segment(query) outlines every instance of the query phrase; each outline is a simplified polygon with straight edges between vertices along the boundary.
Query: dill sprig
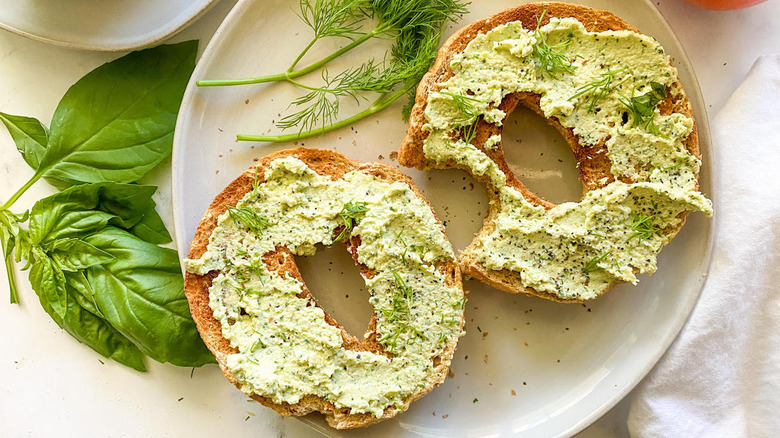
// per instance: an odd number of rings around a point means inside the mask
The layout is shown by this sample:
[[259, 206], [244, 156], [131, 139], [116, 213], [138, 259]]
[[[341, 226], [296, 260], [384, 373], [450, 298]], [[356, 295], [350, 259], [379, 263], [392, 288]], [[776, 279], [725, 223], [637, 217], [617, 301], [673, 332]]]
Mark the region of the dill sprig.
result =
[[356, 202], [350, 201], [345, 204], [339, 214], [340, 217], [344, 223], [344, 227], [338, 236], [333, 241], [333, 243], [337, 243], [350, 236], [353, 228], [362, 218], [368, 210], [365, 202]]
[[662, 169], [663, 171], [667, 172], [671, 172], [679, 170], [683, 165], [688, 163], [688, 158], [686, 157], [676, 157], [674, 162], [675, 163]]
[[313, 32], [312, 42], [328, 37], [342, 37], [352, 39], [360, 35], [359, 30], [359, 24], [368, 14], [367, 10], [370, 5], [370, 0], [315, 0], [313, 4], [310, 0], [300, 0], [298, 16]]
[[396, 289], [391, 299], [391, 308], [381, 310], [391, 322], [398, 320], [400, 316], [409, 314], [413, 297], [413, 290], [404, 280], [396, 270], [391, 268], [390, 270], [393, 276], [393, 279]]
[[[393, 65], [391, 72], [393, 76], [403, 80], [390, 92], [380, 94], [365, 110], [349, 117], [329, 124], [325, 123], [320, 127], [292, 134], [276, 135], [238, 135], [237, 140], [256, 141], [285, 142], [312, 137], [336, 130], [349, 125], [378, 112], [385, 108], [399, 98], [405, 95], [413, 96], [412, 92], [416, 89], [417, 84], [435, 58], [440, 34], [424, 28], [423, 37], [406, 34], [399, 36], [392, 52], [406, 55], [402, 58], [396, 56], [390, 61]], [[327, 120], [335, 121], [338, 111], [338, 107], [315, 102], [313, 104], [322, 105]], [[327, 98], [328, 93], [323, 93], [316, 96], [320, 99]], [[407, 115], [409, 108], [407, 104]]]
[[575, 94], [569, 98], [570, 101], [583, 96], [588, 104], [588, 112], [594, 112], [596, 105], [610, 94], [614, 88], [625, 82], [629, 78], [627, 78], [620, 82], [613, 85], [614, 76], [618, 73], [625, 71], [627, 67], [616, 70], [609, 70], [601, 75], [600, 78], [582, 86], [577, 89]]
[[391, 268], [390, 270], [393, 276], [393, 281], [396, 287], [390, 302], [390, 307], [380, 310], [390, 323], [394, 323], [396, 326], [394, 330], [383, 335], [378, 341], [384, 344], [388, 347], [390, 351], [394, 351], [397, 346], [397, 340], [402, 332], [410, 330], [419, 336], [425, 336], [405, 321], [410, 314], [413, 300], [413, 289], [409, 286], [395, 269]]
[[298, 112], [285, 116], [275, 125], [282, 129], [286, 129], [297, 126], [303, 131], [314, 129], [319, 123], [331, 124], [339, 112], [341, 98], [348, 97], [358, 100], [361, 92], [368, 91], [379, 93], [387, 93], [395, 87], [397, 79], [391, 69], [383, 69], [372, 60], [356, 68], [346, 70], [331, 78], [327, 69], [323, 69], [322, 76], [325, 85], [320, 87], [311, 87], [292, 81], [300, 87], [311, 91], [293, 101], [291, 105], [300, 106], [308, 105]]
[[658, 128], [654, 122], [655, 110], [656, 106], [662, 99], [666, 97], [666, 91], [662, 84], [655, 82], [650, 82], [651, 90], [644, 94], [635, 97], [632, 90], [632, 98], [627, 98], [622, 96], [618, 99], [628, 110], [631, 115], [633, 125], [642, 127], [646, 130], [655, 134], [659, 134]]
[[254, 233], [259, 234], [271, 224], [267, 217], [257, 213], [248, 206], [244, 206], [240, 207], [228, 207], [227, 211], [231, 219], [241, 226], [245, 227]]
[[598, 256], [592, 259], [583, 267], [582, 272], [586, 274], [597, 270], [604, 269], [597, 265], [603, 261], [612, 254], [612, 251], [609, 251]]
[[486, 101], [467, 95], [463, 95], [446, 91], [441, 91], [438, 93], [451, 98], [461, 115], [461, 117], [453, 122], [462, 125], [460, 129], [464, 142], [468, 145], [476, 136], [478, 123], [479, 111], [474, 104], [479, 103], [483, 103]]
[[470, 144], [472, 140], [476, 137], [478, 124], [478, 120], [475, 120], [471, 125], [461, 127], [461, 132], [463, 139], [466, 144]]
[[628, 228], [634, 232], [628, 239], [629, 243], [633, 238], [638, 238], [640, 242], [649, 239], [659, 232], [660, 229], [652, 223], [652, 216], [648, 215], [641, 215], [631, 212], [630, 217], [631, 222]]
[[562, 71], [573, 73], [575, 68], [568, 56], [562, 52], [572, 41], [571, 37], [565, 40], [551, 46], [547, 41], [547, 35], [541, 32], [540, 28], [543, 18], [546, 13], [544, 9], [537, 20], [537, 26], [534, 34], [536, 41], [534, 45], [534, 55], [537, 63], [543, 72], [554, 78]]
[[475, 103], [484, 103], [484, 101], [480, 99], [471, 96], [454, 93], [447, 91], [441, 91], [438, 93], [447, 96], [451, 98], [455, 104], [462, 117], [454, 122], [458, 123], [469, 124], [474, 122], [479, 115], [479, 112], [475, 106]]
[[249, 354], [253, 353], [258, 347], [266, 348], [266, 345], [262, 342], [261, 338], [258, 338], [250, 347], [248, 351]]
[[[312, 39], [285, 72], [245, 79], [211, 80], [198, 80], [198, 86], [221, 86], [286, 81], [308, 90], [308, 94], [294, 101], [293, 105], [306, 107], [282, 119], [278, 125], [282, 129], [298, 128], [298, 134], [261, 136], [239, 135], [238, 140], [281, 142], [311, 137], [335, 130], [376, 113], [404, 95], [414, 98], [414, 88], [435, 58], [441, 32], [447, 22], [456, 22], [466, 10], [464, 0], [300, 0], [300, 17], [313, 31]], [[323, 68], [331, 61], [354, 49], [372, 38], [390, 38], [396, 40], [384, 62], [369, 61], [361, 66], [333, 76], [323, 71], [324, 86], [311, 88], [294, 79]], [[328, 37], [340, 37], [349, 39], [350, 43], [306, 67], [297, 68], [298, 63], [317, 41]], [[358, 93], [379, 93], [378, 97], [364, 110], [346, 119], [337, 122], [340, 106], [338, 100], [346, 97], [357, 98]], [[403, 113], [407, 117], [412, 105], [405, 105]]]

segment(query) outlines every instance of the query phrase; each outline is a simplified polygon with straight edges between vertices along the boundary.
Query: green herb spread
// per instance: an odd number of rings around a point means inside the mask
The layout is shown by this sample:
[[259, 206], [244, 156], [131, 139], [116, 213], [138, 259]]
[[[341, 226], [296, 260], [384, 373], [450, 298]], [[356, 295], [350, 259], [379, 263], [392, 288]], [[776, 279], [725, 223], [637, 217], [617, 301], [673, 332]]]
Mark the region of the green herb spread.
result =
[[[428, 205], [403, 182], [388, 183], [356, 170], [337, 180], [317, 174], [298, 159], [290, 157], [273, 160], [265, 174], [265, 182], [257, 185], [231, 210], [222, 215], [211, 235], [207, 251], [199, 260], [187, 260], [187, 270], [200, 276], [212, 271], [219, 272], [210, 289], [210, 305], [226, 339], [240, 352], [230, 355], [226, 365], [245, 393], [265, 396], [277, 403], [298, 403], [305, 394], [317, 395], [339, 407], [349, 407], [352, 413], [370, 413], [379, 417], [388, 406], [402, 406], [404, 400], [430, 386], [436, 378], [433, 357], [449, 360], [444, 350], [462, 335], [464, 292], [456, 285], [450, 285], [435, 264], [455, 260], [452, 248]], [[375, 317], [377, 338], [392, 355], [344, 349], [340, 330], [326, 323], [323, 310], [301, 297], [302, 283], [292, 277], [268, 270], [261, 257], [283, 245], [297, 255], [314, 255], [317, 243], [330, 244], [345, 238], [344, 233], [360, 237], [357, 259], [372, 272], [370, 278], [364, 275]]]
[[[684, 92], [675, 85], [677, 75], [662, 47], [653, 38], [629, 31], [589, 32], [574, 18], [551, 18], [549, 23], [529, 32], [518, 22], [510, 22], [478, 36], [450, 64], [454, 75], [428, 97], [423, 129], [429, 133], [423, 148], [427, 158], [439, 162], [452, 161], [470, 168], [475, 175], [487, 177], [499, 194], [494, 230], [462, 254], [475, 258], [492, 270], [509, 270], [521, 273], [522, 285], [566, 299], [582, 300], [594, 298], [616, 281], [636, 282], [635, 272], [655, 272], [657, 252], [672, 239], [683, 211], [701, 211], [711, 216], [712, 203], [696, 190], [700, 161], [683, 146], [693, 127], [693, 120], [678, 112], [662, 116], [656, 105], [669, 91], [677, 96]], [[527, 201], [518, 190], [507, 185], [507, 177], [483, 151], [497, 147], [500, 138], [490, 137], [481, 149], [463, 139], [462, 131], [478, 117], [500, 126], [506, 115], [498, 106], [507, 94], [526, 91], [540, 95], [540, 105], [546, 117], [554, 117], [576, 134], [583, 147], [605, 144], [616, 181], [588, 193], [580, 203], [567, 202], [548, 210]], [[470, 106], [464, 111], [463, 100]]]

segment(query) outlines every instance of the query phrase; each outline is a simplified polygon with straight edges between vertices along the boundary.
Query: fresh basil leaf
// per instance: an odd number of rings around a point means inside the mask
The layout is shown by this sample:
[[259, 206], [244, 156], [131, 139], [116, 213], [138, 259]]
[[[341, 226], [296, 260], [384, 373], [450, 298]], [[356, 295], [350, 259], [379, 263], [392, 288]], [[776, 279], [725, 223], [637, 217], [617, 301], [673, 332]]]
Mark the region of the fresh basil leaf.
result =
[[72, 336], [79, 341], [85, 344], [103, 356], [139, 371], [146, 371], [144, 360], [144, 354], [130, 340], [126, 338], [106, 321], [82, 307], [72, 298], [68, 303], [68, 308], [64, 319], [60, 321], [53, 317], [56, 322]]
[[97, 68], [82, 78], [68, 90], [56, 109], [52, 121], [48, 147], [38, 167], [43, 176], [71, 184], [108, 181], [127, 183], [137, 181], [169, 155], [172, 147], [172, 138], [177, 114], [186, 85], [194, 67], [198, 41], [189, 41], [173, 45], [165, 45], [131, 53]]
[[93, 266], [110, 262], [113, 258], [113, 256], [80, 239], [72, 238], [54, 240], [46, 246], [47, 253], [55, 264], [59, 266], [62, 271], [69, 272], [75, 272]]
[[131, 228], [130, 232], [141, 239], [154, 244], [162, 244], [170, 242], [172, 240], [170, 235], [165, 226], [165, 225], [156, 209], [156, 205], [152, 203], [145, 213], [141, 221]]
[[64, 272], [69, 293], [78, 303], [82, 307], [97, 316], [101, 318], [105, 319], [104, 315], [100, 311], [95, 302], [94, 297], [95, 293], [88, 281], [85, 274], [82, 270], [78, 272]]
[[125, 228], [131, 228], [141, 221], [149, 208], [155, 205], [151, 197], [157, 187], [132, 184], [99, 183], [78, 185], [59, 193], [40, 200], [32, 208], [29, 226], [30, 236], [35, 244], [42, 243], [57, 239], [82, 236], [104, 228], [108, 223]]
[[64, 273], [59, 268], [43, 251], [37, 250], [36, 255], [37, 259], [33, 262], [29, 278], [34, 291], [38, 296], [42, 306], [57, 324], [78, 340], [102, 355], [140, 371], [145, 371], [145, 366], [143, 362], [143, 355], [136, 345], [126, 338], [106, 321], [82, 307], [74, 297], [74, 290], [68, 286]]
[[107, 252], [115, 257], [112, 261], [86, 270], [87, 279], [95, 293], [95, 300], [101, 312], [111, 324], [125, 336], [130, 339], [146, 354], [160, 362], [169, 362], [181, 366], [199, 366], [206, 363], [214, 362], [214, 358], [202, 342], [189, 312], [189, 307], [183, 291], [183, 282], [178, 257], [175, 251], [148, 243], [123, 230], [110, 226], [84, 239], [89, 243]]
[[129, 184], [109, 184], [103, 183], [98, 204], [97, 209], [115, 215], [116, 219], [110, 223], [128, 230], [143, 220], [143, 216], [148, 213], [150, 208], [153, 210], [156, 204], [151, 198], [157, 188], [156, 186]]
[[45, 127], [37, 119], [29, 117], [12, 115], [0, 112], [0, 119], [6, 127], [11, 135], [16, 145], [17, 149], [21, 154], [26, 163], [36, 171], [42, 158], [46, 151], [48, 140], [48, 133]]
[[39, 250], [36, 250], [37, 259], [32, 263], [32, 267], [29, 275], [29, 279], [33, 289], [38, 296], [45, 311], [53, 317], [55, 316], [61, 320], [65, 317], [68, 305], [68, 298], [65, 286], [65, 279], [62, 271], [46, 254]]

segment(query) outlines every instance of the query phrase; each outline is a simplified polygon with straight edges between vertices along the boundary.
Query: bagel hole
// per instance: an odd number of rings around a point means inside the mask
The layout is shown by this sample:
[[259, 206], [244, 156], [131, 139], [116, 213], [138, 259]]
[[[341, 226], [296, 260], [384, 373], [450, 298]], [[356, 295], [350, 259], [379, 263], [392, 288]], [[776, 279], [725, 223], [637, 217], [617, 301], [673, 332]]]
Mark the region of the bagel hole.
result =
[[483, 220], [488, 213], [489, 202], [485, 186], [460, 170], [456, 169], [448, 169], [428, 173], [423, 181], [417, 183], [431, 204], [438, 217], [444, 224], [448, 238], [457, 252], [467, 247], [483, 224]]
[[509, 116], [505, 124], [502, 139], [502, 145], [508, 165], [517, 178], [530, 190], [547, 201], [557, 204], [570, 201], [577, 202], [581, 199], [583, 187], [579, 179], [579, 173], [574, 155], [564, 137], [553, 127], [548, 124], [536, 113], [519, 105]]
[[295, 256], [296, 265], [309, 290], [317, 301], [320, 307], [332, 317], [349, 333], [361, 341], [369, 325], [373, 310], [368, 301], [369, 296], [359, 269], [355, 264], [351, 256], [343, 244], [336, 244], [330, 247], [318, 244], [315, 256]]

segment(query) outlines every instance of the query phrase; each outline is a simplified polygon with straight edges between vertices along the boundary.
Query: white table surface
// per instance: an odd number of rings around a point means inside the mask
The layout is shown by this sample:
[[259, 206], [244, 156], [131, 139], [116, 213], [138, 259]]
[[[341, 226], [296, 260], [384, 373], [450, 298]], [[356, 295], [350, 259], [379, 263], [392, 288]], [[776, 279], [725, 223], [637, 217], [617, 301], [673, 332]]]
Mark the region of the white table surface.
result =
[[[4, 437], [71, 436], [178, 436], [201, 437], [237, 430], [236, 436], [320, 436], [295, 419], [284, 419], [258, 404], [248, 404], [243, 412], [219, 410], [219, 400], [205, 399], [197, 390], [198, 381], [224, 379], [215, 366], [192, 370], [148, 362], [150, 372], [141, 374], [102, 358], [64, 333], [42, 310], [25, 274], [16, 271], [22, 305], [9, 305], [5, 270], [0, 270], [0, 429]], [[710, 116], [714, 116], [745, 75], [755, 59], [762, 54], [780, 53], [780, 0], [771, 0], [761, 5], [739, 11], [721, 12], [698, 9], [678, 0], [663, 0], [656, 3], [682, 42], [697, 73]], [[71, 84], [96, 66], [115, 58], [118, 54], [72, 50], [51, 46], [0, 30], [0, 112], [36, 117], [47, 125], [60, 98]], [[0, 128], [0, 201], [9, 198], [33, 173], [17, 152], [9, 135]], [[623, 437], [628, 435], [625, 423], [629, 402], [625, 399], [577, 437]], [[201, 51], [235, 0], [222, 0], [218, 5], [172, 40], [201, 39]], [[169, 172], [161, 171], [148, 182], [160, 186], [157, 199], [165, 222], [171, 224]], [[55, 191], [40, 181], [18, 201], [12, 210], [18, 212], [31, 207], [35, 200]], [[235, 397], [244, 397], [237, 391], [232, 391]], [[203, 416], [192, 417], [194, 411]], [[52, 357], [62, 358], [53, 363]]]

